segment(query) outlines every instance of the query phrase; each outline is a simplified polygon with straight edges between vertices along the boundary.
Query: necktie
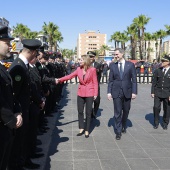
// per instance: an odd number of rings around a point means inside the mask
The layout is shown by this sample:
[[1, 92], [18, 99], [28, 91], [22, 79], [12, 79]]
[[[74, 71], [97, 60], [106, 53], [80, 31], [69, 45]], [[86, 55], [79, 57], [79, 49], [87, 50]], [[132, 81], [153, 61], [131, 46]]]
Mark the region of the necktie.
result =
[[164, 69], [163, 73], [165, 76], [166, 70], [166, 69]]
[[118, 63], [120, 64], [119, 73], [120, 71], [120, 78], [122, 79], [123, 72], [122, 63]]
[[29, 64], [30, 63], [26, 64], [27, 69], [29, 70]]

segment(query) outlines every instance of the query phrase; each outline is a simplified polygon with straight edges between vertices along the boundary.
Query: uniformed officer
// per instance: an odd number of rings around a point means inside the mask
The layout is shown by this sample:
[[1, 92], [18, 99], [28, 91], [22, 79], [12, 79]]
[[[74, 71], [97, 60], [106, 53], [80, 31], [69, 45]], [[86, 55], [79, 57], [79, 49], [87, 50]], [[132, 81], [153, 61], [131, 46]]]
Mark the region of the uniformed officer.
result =
[[92, 51], [88, 51], [87, 54], [87, 56], [88, 54], [91, 60], [92, 66], [96, 68], [97, 73], [98, 87], [98, 95], [96, 99], [94, 101], [94, 107], [92, 113], [92, 118], [96, 118], [97, 112], [99, 108], [100, 102], [100, 86], [101, 72], [101, 65], [97, 62], [95, 60], [96, 53]]
[[154, 105], [153, 109], [154, 115], [154, 129], [157, 129], [159, 124], [159, 116], [161, 108], [161, 102], [163, 102], [163, 110], [164, 110], [162, 126], [165, 131], [168, 127], [170, 114], [170, 68], [170, 57], [167, 55], [166, 55], [161, 59], [162, 63], [162, 67], [159, 68], [155, 70], [153, 77], [153, 79], [151, 91], [151, 97], [155, 98], [154, 99]]
[[29, 110], [31, 93], [30, 90], [30, 82], [29, 67], [29, 63], [33, 58], [37, 56], [37, 50], [41, 45], [41, 41], [40, 41], [36, 39], [26, 39], [22, 40], [23, 45], [23, 49], [18, 58], [14, 60], [12, 64], [9, 69], [9, 72], [13, 80], [14, 94], [14, 95], [21, 105], [23, 118], [23, 126], [19, 129], [17, 130], [16, 137], [14, 141], [14, 143], [12, 152], [11, 161], [10, 159], [11, 170], [17, 169], [22, 169], [23, 165], [24, 166], [31, 169], [34, 168], [38, 168], [41, 166], [40, 165], [32, 163], [31, 160], [25, 160], [28, 156], [28, 149], [27, 145], [29, 140], [28, 141], [29, 135], [28, 137], [29, 127]]
[[140, 73], [141, 66], [142, 64], [140, 60], [138, 59], [139, 60], [135, 63], [136, 73], [139, 79], [139, 81], [137, 82], [141, 83], [141, 71]]
[[147, 79], [147, 85], [149, 82], [149, 70], [150, 64], [146, 58], [143, 64], [144, 68], [143, 82], [144, 84], [145, 82], [145, 76]]
[[8, 27], [3, 27], [1, 28], [0, 29], [0, 170], [6, 170], [10, 154], [11, 147], [14, 136], [14, 129], [19, 128], [22, 124], [21, 107], [20, 109], [19, 103], [15, 100], [13, 95], [12, 80], [9, 74], [4, 66], [2, 65], [1, 60], [6, 59], [4, 58], [8, 56], [6, 55], [10, 55], [10, 42], [13, 38], [8, 35]]

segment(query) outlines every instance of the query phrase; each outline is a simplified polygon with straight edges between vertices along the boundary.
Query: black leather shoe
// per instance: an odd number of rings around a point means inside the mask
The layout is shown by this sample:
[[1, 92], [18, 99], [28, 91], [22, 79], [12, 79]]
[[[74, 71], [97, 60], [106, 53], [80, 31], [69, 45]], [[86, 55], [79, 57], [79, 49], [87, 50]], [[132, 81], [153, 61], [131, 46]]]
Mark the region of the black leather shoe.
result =
[[122, 128], [122, 133], [126, 133], [126, 128]]
[[86, 137], [84, 138], [89, 138], [89, 134], [84, 136]]
[[36, 153], [32, 155], [31, 158], [34, 158], [32, 159], [36, 158], [40, 158], [44, 156], [44, 154], [42, 153]]
[[165, 130], [169, 129], [168, 128], [168, 127], [165, 123], [163, 126], [164, 131]]
[[121, 133], [117, 133], [116, 136], [116, 140], [120, 140], [121, 138]]
[[76, 135], [78, 136], [82, 136], [83, 135], [85, 131], [83, 130], [80, 134], [80, 132]]
[[39, 169], [40, 167], [40, 165], [38, 164], [33, 163], [31, 160], [27, 160], [24, 166], [25, 168], [32, 169]]
[[159, 128], [158, 127], [158, 125], [156, 124], [152, 127], [155, 129]]

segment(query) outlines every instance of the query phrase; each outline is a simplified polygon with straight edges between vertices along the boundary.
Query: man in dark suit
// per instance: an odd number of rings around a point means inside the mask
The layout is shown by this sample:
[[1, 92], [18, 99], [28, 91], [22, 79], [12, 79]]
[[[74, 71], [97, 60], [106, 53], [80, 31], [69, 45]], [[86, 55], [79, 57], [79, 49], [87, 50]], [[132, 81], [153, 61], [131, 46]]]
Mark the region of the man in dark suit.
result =
[[124, 56], [124, 50], [120, 48], [116, 48], [115, 50], [115, 54], [117, 58], [117, 62], [112, 64], [110, 67], [109, 81], [108, 86], [108, 98], [110, 101], [113, 97], [114, 109], [115, 125], [116, 139], [119, 140], [121, 139], [121, 133], [126, 133], [126, 124], [129, 112], [130, 111], [131, 99], [135, 99], [137, 94], [137, 83], [136, 72], [135, 67], [133, 63], [129, 61], [125, 61]]
[[92, 51], [88, 51], [87, 54], [87, 56], [88, 54], [91, 60], [91, 65], [95, 68], [96, 68], [97, 77], [98, 83], [98, 95], [96, 99], [94, 101], [94, 107], [92, 111], [92, 116], [91, 114], [92, 118], [93, 118], [95, 119], [97, 114], [98, 108], [99, 110], [100, 100], [100, 82], [102, 69], [101, 71], [101, 65], [97, 62], [95, 60], [96, 53]]
[[37, 56], [37, 50], [41, 45], [41, 41], [40, 41], [36, 39], [26, 39], [22, 40], [23, 45], [23, 49], [18, 58], [14, 60], [12, 64], [9, 69], [9, 72], [11, 76], [13, 81], [14, 95], [19, 102], [21, 106], [23, 119], [23, 126], [16, 131], [16, 138], [15, 138], [10, 162], [11, 168], [11, 170], [17, 169], [22, 169], [23, 165], [24, 166], [30, 169], [34, 168], [39, 168], [40, 166], [41, 165], [31, 163], [31, 160], [26, 160], [29, 151], [27, 146], [28, 144], [29, 116], [29, 110], [31, 94], [30, 89], [30, 83], [29, 66], [29, 62], [34, 59], [33, 58]]
[[3, 61], [8, 54], [10, 57], [10, 51], [9, 53], [10, 47], [10, 42], [13, 38], [8, 35], [8, 27], [3, 27], [1, 28], [0, 29], [0, 170], [6, 170], [8, 163], [12, 144], [14, 136], [14, 132], [16, 128], [19, 128], [22, 124], [21, 108], [20, 108], [19, 104], [15, 99], [13, 95], [12, 80], [9, 74], [4, 66], [1, 62], [2, 59]]
[[161, 59], [162, 63], [162, 66], [159, 68], [155, 70], [153, 77], [151, 92], [151, 97], [154, 98], [154, 105], [153, 109], [154, 115], [154, 129], [157, 129], [159, 124], [159, 116], [161, 108], [161, 102], [163, 102], [163, 108], [164, 110], [162, 126], [164, 130], [167, 130], [169, 122], [170, 112], [170, 68], [170, 57], [166, 55]]

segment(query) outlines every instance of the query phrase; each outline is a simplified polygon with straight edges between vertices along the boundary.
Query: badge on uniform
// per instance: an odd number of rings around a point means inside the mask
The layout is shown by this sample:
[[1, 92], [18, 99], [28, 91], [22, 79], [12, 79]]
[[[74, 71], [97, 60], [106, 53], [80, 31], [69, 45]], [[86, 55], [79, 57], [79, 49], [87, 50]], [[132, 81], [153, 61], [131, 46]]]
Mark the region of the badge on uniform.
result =
[[20, 75], [16, 75], [15, 77], [15, 81], [20, 81], [21, 80], [21, 76]]

